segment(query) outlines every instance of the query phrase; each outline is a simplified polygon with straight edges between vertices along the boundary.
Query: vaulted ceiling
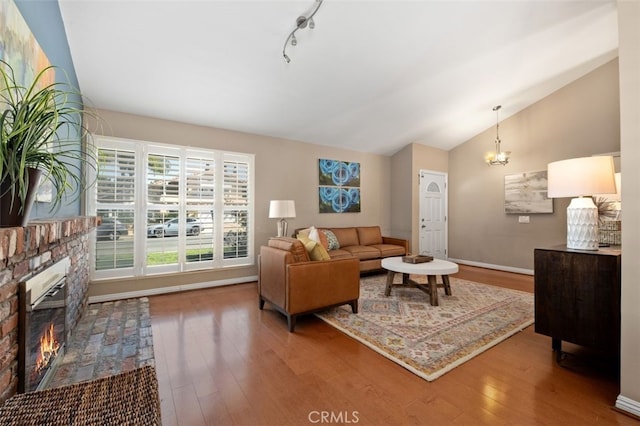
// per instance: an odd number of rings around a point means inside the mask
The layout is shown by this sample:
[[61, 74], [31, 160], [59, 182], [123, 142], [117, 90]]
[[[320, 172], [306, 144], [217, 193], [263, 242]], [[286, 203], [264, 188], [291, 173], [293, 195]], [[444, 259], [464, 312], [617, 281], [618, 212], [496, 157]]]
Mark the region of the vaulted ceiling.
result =
[[314, 19], [315, 29], [304, 28], [296, 32], [297, 45], [287, 47], [290, 64], [283, 59], [283, 46], [299, 15], [308, 14], [318, 4], [313, 0], [278, 1], [142, 0], [59, 0], [70, 48], [80, 87], [94, 107], [196, 124], [388, 155], [413, 142], [448, 150], [496, 124], [492, 107], [501, 103], [500, 120], [510, 116], [617, 56], [617, 14], [615, 1], [582, 0], [445, 1], [360, 1], [324, 0]]

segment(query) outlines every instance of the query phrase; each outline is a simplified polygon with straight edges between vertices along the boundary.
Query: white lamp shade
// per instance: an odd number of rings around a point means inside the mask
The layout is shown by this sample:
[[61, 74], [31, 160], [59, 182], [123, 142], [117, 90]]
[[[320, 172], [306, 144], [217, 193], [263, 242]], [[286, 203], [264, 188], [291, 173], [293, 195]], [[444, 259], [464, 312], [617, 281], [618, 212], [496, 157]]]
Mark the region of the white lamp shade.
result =
[[270, 203], [269, 214], [269, 218], [296, 218], [295, 204], [294, 200], [271, 200]]
[[615, 173], [615, 177], [616, 191], [615, 195], [611, 195], [610, 198], [614, 201], [621, 201], [621, 173], [619, 172]]
[[593, 194], [604, 198], [608, 201], [613, 202], [620, 202], [621, 200], [621, 173], [619, 172], [615, 174], [616, 193], [606, 194]]
[[547, 168], [548, 174], [548, 198], [558, 198], [584, 196], [590, 196], [596, 194], [607, 194], [616, 193], [615, 175], [613, 157], [609, 156], [592, 156], [559, 161], [549, 163]]

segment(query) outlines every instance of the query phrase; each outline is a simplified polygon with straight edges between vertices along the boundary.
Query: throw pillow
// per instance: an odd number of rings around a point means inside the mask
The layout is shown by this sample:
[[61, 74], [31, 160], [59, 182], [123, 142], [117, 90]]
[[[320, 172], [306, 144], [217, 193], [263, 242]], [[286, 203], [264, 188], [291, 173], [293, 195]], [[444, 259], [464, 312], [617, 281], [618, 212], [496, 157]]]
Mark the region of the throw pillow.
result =
[[318, 243], [312, 250], [309, 254], [311, 259], [312, 260], [316, 261], [325, 260], [329, 260], [331, 259], [327, 251], [322, 245]]
[[309, 237], [309, 234], [311, 230], [311, 228], [305, 228], [307, 229], [303, 229], [299, 231], [298, 232], [297, 237], [303, 236], [304, 237]]
[[317, 229], [313, 226], [312, 226], [308, 229], [310, 229], [308, 236], [310, 239], [319, 243], [320, 241], [319, 233]]
[[302, 243], [308, 253], [310, 258], [312, 261], [325, 260], [331, 259], [328, 253], [322, 245], [312, 240], [307, 237], [302, 236], [298, 236], [298, 240]]
[[318, 243], [305, 236], [302, 236], [299, 232], [297, 239], [302, 242], [307, 252], [310, 254], [313, 249]]
[[322, 232], [326, 235], [328, 247], [326, 248], [329, 250], [335, 250], [340, 248], [340, 245], [336, 236], [332, 231], [328, 230], [323, 230]]

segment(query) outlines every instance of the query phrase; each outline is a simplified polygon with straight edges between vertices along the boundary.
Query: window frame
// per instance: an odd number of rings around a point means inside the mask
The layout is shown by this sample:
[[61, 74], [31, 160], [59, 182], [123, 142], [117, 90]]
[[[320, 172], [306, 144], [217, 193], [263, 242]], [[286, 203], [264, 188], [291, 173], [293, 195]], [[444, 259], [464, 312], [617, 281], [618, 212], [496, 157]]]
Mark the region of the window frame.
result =
[[[88, 191], [85, 206], [88, 215], [97, 215], [98, 210], [104, 209], [119, 210], [134, 210], [133, 267], [96, 270], [96, 232], [92, 233], [91, 246], [91, 270], [92, 280], [96, 281], [116, 278], [141, 277], [207, 269], [222, 269], [230, 267], [255, 265], [254, 245], [255, 175], [255, 155], [251, 154], [191, 147], [105, 136], [94, 135], [94, 144], [97, 154], [100, 149], [109, 149], [133, 152], [135, 160], [135, 182], [133, 203], [106, 203], [97, 201], [97, 183]], [[182, 229], [186, 223], [186, 215], [188, 211], [213, 211], [213, 259], [188, 262], [186, 258], [186, 233], [182, 233], [177, 236], [179, 263], [160, 265], [147, 265], [146, 255], [148, 242], [147, 233], [148, 212], [154, 210], [167, 207], [178, 211], [178, 218]], [[226, 210], [223, 187], [224, 183], [224, 161], [242, 162], [247, 164], [248, 173], [247, 182], [247, 250], [246, 257], [224, 259], [224, 217]], [[147, 199], [148, 193], [147, 177], [148, 173], [147, 161], [150, 155], [157, 155], [178, 156], [179, 166], [179, 200], [177, 204], [150, 204]], [[201, 203], [187, 204], [186, 188], [187, 158], [205, 159], [214, 163], [214, 197], [213, 206], [205, 207]], [[89, 170], [88, 179], [92, 182], [97, 182], [98, 172]]]

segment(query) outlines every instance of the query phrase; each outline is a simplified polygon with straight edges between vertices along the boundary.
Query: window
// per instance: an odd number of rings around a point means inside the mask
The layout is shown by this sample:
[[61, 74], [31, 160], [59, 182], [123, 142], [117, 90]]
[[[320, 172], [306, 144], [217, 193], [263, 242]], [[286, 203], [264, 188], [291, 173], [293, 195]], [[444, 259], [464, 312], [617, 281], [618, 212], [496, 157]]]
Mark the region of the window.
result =
[[248, 232], [249, 189], [248, 183], [249, 179], [249, 168], [247, 162], [228, 160], [223, 163], [224, 171], [223, 192], [224, 200], [224, 226], [223, 230], [224, 234], [224, 259], [239, 258], [247, 256], [248, 239], [247, 232]]
[[88, 200], [88, 211], [102, 218], [96, 232], [94, 258], [94, 279], [145, 275], [253, 264], [253, 155], [216, 151], [102, 137], [96, 137], [99, 165], [96, 181]]

